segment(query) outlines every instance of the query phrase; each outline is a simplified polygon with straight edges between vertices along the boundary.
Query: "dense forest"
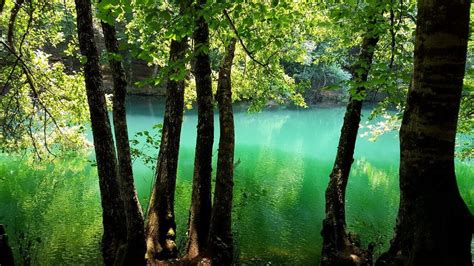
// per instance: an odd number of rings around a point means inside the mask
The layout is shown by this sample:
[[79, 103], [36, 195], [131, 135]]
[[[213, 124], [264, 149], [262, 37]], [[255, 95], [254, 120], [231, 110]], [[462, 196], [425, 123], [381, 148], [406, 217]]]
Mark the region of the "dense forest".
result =
[[470, 0], [376, 0], [358, 1], [274, 0], [218, 1], [196, 0], [0, 0], [0, 265], [384, 265], [472, 265], [474, 224], [474, 38], [474, 16]]

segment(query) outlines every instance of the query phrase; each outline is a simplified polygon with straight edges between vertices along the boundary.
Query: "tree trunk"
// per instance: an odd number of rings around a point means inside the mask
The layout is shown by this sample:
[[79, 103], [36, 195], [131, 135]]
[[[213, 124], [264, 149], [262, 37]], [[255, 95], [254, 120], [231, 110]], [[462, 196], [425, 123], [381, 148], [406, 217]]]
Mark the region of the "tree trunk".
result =
[[232, 221], [231, 217], [232, 211], [233, 187], [234, 149], [235, 140], [234, 131], [234, 124], [232, 104], [232, 95], [231, 72], [235, 49], [236, 39], [232, 39], [230, 45], [227, 47], [225, 56], [219, 70], [217, 93], [216, 98], [218, 103], [220, 127], [220, 135], [215, 189], [214, 202], [211, 218], [210, 231], [208, 242], [209, 253], [212, 262], [218, 265], [231, 265], [233, 258], [233, 252]]
[[[181, 129], [183, 117], [185, 81], [168, 79], [167, 84], [166, 106], [156, 173], [155, 179], [156, 179], [149, 205], [147, 228], [146, 226], [147, 259], [151, 261], [158, 260], [163, 260], [177, 257], [177, 248], [175, 243], [176, 233], [176, 227], [174, 209], [174, 202], [178, 159]], [[184, 59], [187, 47], [188, 38], [184, 38], [178, 41], [171, 41], [169, 64], [171, 66]], [[178, 67], [170, 73], [182, 71]]]
[[127, 84], [125, 73], [121, 60], [114, 57], [119, 55], [119, 47], [116, 35], [115, 26], [101, 21], [105, 44], [109, 57], [109, 63], [112, 73], [114, 87], [113, 108], [113, 120], [118, 160], [119, 180], [120, 190], [125, 208], [127, 224], [127, 247], [124, 251], [122, 264], [129, 265], [129, 264], [138, 265], [144, 264], [145, 248], [144, 222], [143, 215], [135, 188], [133, 174], [131, 157], [126, 116], [126, 109], [125, 105]]
[[3, 224], [0, 224], [0, 265], [5, 266], [14, 266], [14, 259], [12, 250], [8, 242], [8, 236], [5, 231]]
[[[176, 226], [174, 210], [174, 203], [180, 140], [184, 106], [184, 100], [185, 80], [176, 80], [168, 78], [166, 85], [166, 106], [162, 131], [160, 147], [158, 158], [156, 175], [148, 210], [148, 217], [146, 227], [146, 240], [147, 248], [146, 257], [150, 264], [158, 260], [165, 260], [177, 257], [178, 253], [175, 241], [176, 237]], [[188, 46], [188, 38], [184, 37], [180, 40], [172, 40], [170, 47], [169, 67], [173, 67], [170, 71], [169, 75], [175, 74], [183, 70], [183, 64]], [[188, 0], [184, 0], [180, 2], [180, 13], [183, 15], [190, 4]]]
[[[323, 222], [322, 232], [323, 240], [323, 244], [321, 265], [349, 265], [366, 262], [370, 265], [372, 247], [369, 247], [368, 252], [362, 250], [353, 244], [354, 240], [346, 230], [345, 209], [345, 200], [346, 188], [351, 167], [353, 160], [353, 156], [361, 117], [362, 103], [363, 100], [355, 98], [357, 96], [351, 95], [346, 109], [335, 161], [330, 177], [329, 183], [326, 192], [326, 216]], [[352, 67], [352, 80], [358, 83], [366, 82], [372, 62], [374, 51], [379, 39], [379, 32], [375, 30], [369, 30], [374, 28], [377, 20], [372, 20], [368, 30], [363, 40], [360, 53], [357, 60]], [[364, 96], [366, 88], [362, 86], [356, 87], [356, 93]]]
[[[197, 135], [192, 194], [192, 200], [188, 224], [188, 234], [187, 253], [186, 258], [190, 260], [202, 256], [206, 249], [211, 215], [211, 184], [212, 162], [212, 154], [214, 131], [211, 71], [209, 53], [209, 30], [208, 25], [203, 15], [199, 15], [196, 22], [196, 28], [194, 34], [195, 47], [194, 49], [196, 58], [194, 67], [197, 93], [198, 116]], [[196, 6], [196, 12], [201, 12], [207, 0], [198, 0]]]
[[464, 76], [468, 36], [470, 1], [464, 0], [443, 1], [439, 0], [419, 0], [414, 58], [414, 72], [412, 86], [410, 87], [400, 133], [400, 204], [394, 238], [388, 251], [379, 258], [377, 265], [472, 265], [470, 246], [473, 229], [473, 218], [460, 195], [456, 181], [454, 162], [454, 152], [457, 121]]
[[113, 265], [119, 248], [122, 248], [126, 241], [126, 219], [124, 205], [120, 194], [114, 145], [106, 104], [103, 84], [99, 66], [99, 58], [94, 39], [91, 9], [91, 4], [90, 0], [75, 0], [77, 16], [77, 25], [79, 44], [81, 53], [86, 59], [84, 66], [84, 72], [89, 109], [97, 164], [103, 214], [103, 228], [102, 249], [105, 265]]

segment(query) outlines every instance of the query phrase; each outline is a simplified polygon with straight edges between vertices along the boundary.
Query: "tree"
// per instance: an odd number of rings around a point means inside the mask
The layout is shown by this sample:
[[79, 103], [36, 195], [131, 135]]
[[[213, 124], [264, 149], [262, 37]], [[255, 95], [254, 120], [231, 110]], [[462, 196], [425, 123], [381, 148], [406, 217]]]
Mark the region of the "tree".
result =
[[126, 242], [127, 234], [126, 215], [122, 198], [120, 193], [115, 150], [105, 99], [104, 89], [102, 80], [102, 76], [100, 72], [98, 52], [94, 41], [94, 37], [91, 8], [91, 4], [90, 0], [75, 0], [77, 17], [77, 29], [81, 54], [85, 57], [84, 72], [93, 138], [98, 171], [103, 217], [103, 227], [104, 231], [102, 239], [102, 251], [105, 264], [110, 265], [114, 264], [117, 257], [120, 257], [117, 253]]
[[235, 143], [233, 111], [232, 106], [232, 92], [231, 73], [236, 43], [236, 39], [232, 38], [228, 46], [220, 67], [218, 81], [216, 99], [218, 103], [220, 127], [220, 133], [216, 180], [213, 209], [212, 210], [208, 248], [208, 252], [213, 262], [219, 264], [231, 265], [233, 258], [232, 216], [234, 156], [234, 147]]
[[352, 264], [363, 261], [371, 262], [371, 248], [370, 246], [367, 255], [358, 247], [354, 245], [354, 241], [346, 230], [345, 207], [345, 198], [347, 185], [350, 171], [353, 160], [354, 151], [361, 117], [363, 99], [366, 89], [363, 83], [367, 81], [374, 54], [375, 49], [380, 37], [380, 33], [376, 26], [377, 22], [377, 15], [373, 15], [367, 26], [367, 31], [363, 39], [358, 58], [351, 68], [352, 76], [352, 80], [357, 84], [355, 90], [351, 96], [347, 105], [337, 151], [336, 157], [326, 192], [326, 216], [323, 222], [322, 232], [323, 240], [322, 258], [321, 265], [337, 265], [341, 263], [345, 263]]
[[459, 193], [454, 166], [454, 153], [456, 130], [465, 68], [469, 26], [470, 1], [458, 0], [451, 1], [431, 0], [418, 0], [418, 9], [414, 59], [413, 81], [408, 93], [407, 102], [400, 131], [400, 203], [394, 238], [388, 251], [378, 259], [377, 265], [472, 265], [470, 248], [473, 226], [473, 218]]
[[[71, 0], [67, 6], [62, 2], [55, 1], [51, 2], [37, 1], [5, 1], [4, 11], [0, 17], [0, 30], [2, 37], [0, 41], [0, 54], [2, 58], [0, 69], [1, 86], [0, 91], [0, 139], [2, 152], [13, 153], [33, 153], [36, 160], [46, 160], [85, 150], [83, 135], [84, 131], [83, 123], [88, 122], [88, 114], [85, 89], [82, 73], [68, 71], [67, 67], [65, 62], [57, 61], [53, 55], [48, 54], [46, 47], [57, 46], [66, 39], [73, 38], [75, 26], [74, 20], [67, 20], [75, 12]], [[57, 27], [57, 21], [63, 21], [62, 27]], [[72, 30], [66, 32], [65, 28]]]
[[8, 235], [6, 234], [4, 225], [0, 223], [0, 264], [3, 265], [7, 266], [11, 266], [15, 265], [14, 263], [14, 259], [12, 249], [10, 246], [8, 239]]
[[[183, 72], [186, 73], [185, 62], [185, 57], [188, 46], [188, 37], [185, 35], [179, 39], [171, 41], [169, 60], [168, 64], [170, 68], [166, 85], [166, 106], [162, 131], [160, 147], [155, 178], [155, 183], [149, 205], [147, 226], [146, 224], [147, 259], [152, 261], [165, 259], [176, 258], [178, 254], [177, 248], [175, 243], [176, 233], [176, 225], [174, 211], [174, 200], [180, 139], [184, 105], [184, 94], [185, 82]], [[189, 6], [189, 2], [186, 0], [181, 1], [181, 9], [180, 13], [184, 14]]]
[[115, 26], [112, 21], [106, 22], [102, 19], [101, 24], [104, 36], [104, 41], [108, 54], [107, 54], [112, 74], [114, 90], [113, 101], [113, 121], [117, 151], [118, 167], [118, 174], [120, 190], [125, 208], [127, 227], [127, 244], [121, 259], [120, 264], [132, 264], [137, 265], [144, 264], [145, 245], [144, 222], [142, 211], [135, 188], [134, 181], [126, 115], [125, 103], [127, 90], [127, 82], [124, 68], [120, 59], [119, 50], [119, 44], [117, 39]]
[[208, 24], [204, 16], [206, 0], [198, 0], [195, 9], [197, 13], [196, 24], [194, 35], [195, 44], [194, 49], [195, 58], [194, 69], [197, 97], [198, 115], [197, 136], [194, 167], [194, 171], [192, 193], [192, 200], [188, 224], [188, 238], [186, 259], [192, 260], [201, 256], [206, 249], [211, 215], [211, 184], [212, 162], [212, 152], [214, 137], [213, 95], [212, 90], [211, 70], [209, 54], [209, 29]]

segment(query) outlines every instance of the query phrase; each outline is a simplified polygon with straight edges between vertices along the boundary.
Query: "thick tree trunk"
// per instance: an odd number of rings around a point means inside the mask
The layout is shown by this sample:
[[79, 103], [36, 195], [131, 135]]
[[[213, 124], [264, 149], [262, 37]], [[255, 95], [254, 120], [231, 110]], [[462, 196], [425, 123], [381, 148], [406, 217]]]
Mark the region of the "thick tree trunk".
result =
[[3, 224], [0, 224], [0, 265], [5, 266], [14, 266], [14, 259], [12, 250], [8, 242], [8, 235], [7, 235], [4, 227]]
[[90, 0], [75, 0], [77, 16], [77, 25], [79, 44], [81, 53], [86, 59], [84, 66], [84, 72], [89, 109], [97, 164], [103, 214], [103, 227], [104, 231], [102, 241], [102, 249], [105, 265], [113, 265], [117, 256], [117, 251], [126, 243], [126, 234], [127, 230], [124, 206], [120, 193], [117, 175], [117, 163], [115, 155], [115, 149], [106, 104], [103, 84], [99, 66], [99, 58], [94, 39], [91, 8], [91, 4]]
[[[370, 264], [371, 258], [371, 246], [367, 253], [354, 245], [353, 244], [354, 240], [346, 230], [345, 209], [345, 200], [346, 188], [351, 167], [359, 125], [361, 119], [362, 101], [351, 96], [349, 100], [345, 114], [337, 151], [335, 162], [331, 173], [329, 182], [326, 192], [326, 216], [323, 222], [322, 234], [323, 238], [323, 244], [321, 265], [349, 265], [367, 262]], [[352, 79], [357, 83], [366, 82], [371, 65], [374, 51], [379, 39], [379, 32], [369, 29], [363, 40], [359, 56], [352, 68], [353, 75]], [[357, 87], [356, 92], [360, 94], [365, 94], [365, 87]], [[371, 24], [371, 29], [375, 23], [375, 19]]]
[[[167, 84], [166, 106], [156, 173], [154, 185], [148, 211], [148, 219], [146, 229], [147, 257], [148, 261], [163, 260], [177, 257], [177, 248], [175, 243], [176, 233], [176, 227], [174, 209], [174, 201], [178, 160], [181, 129], [183, 117], [185, 80], [179, 81], [168, 79]], [[187, 47], [188, 38], [184, 38], [178, 41], [173, 40], [171, 43], [169, 65], [173, 65], [177, 62], [184, 60]], [[183, 71], [179, 69], [173, 69], [174, 72]]]
[[231, 217], [232, 210], [233, 188], [234, 150], [235, 139], [234, 132], [234, 123], [232, 103], [232, 95], [231, 72], [235, 49], [236, 39], [232, 39], [230, 45], [227, 47], [225, 56], [219, 70], [217, 93], [216, 98], [218, 103], [220, 128], [220, 135], [215, 190], [208, 243], [208, 253], [213, 263], [217, 265], [231, 265], [233, 258], [233, 252], [232, 221]]
[[[208, 25], [203, 15], [199, 15], [196, 22], [196, 28], [194, 34], [195, 48], [194, 48], [196, 56], [194, 69], [196, 82], [198, 113], [197, 137], [195, 157], [192, 196], [192, 200], [188, 225], [188, 238], [186, 259], [191, 260], [202, 255], [206, 249], [211, 215], [211, 184], [212, 162], [212, 154], [214, 131], [211, 71], [209, 53], [209, 30]], [[197, 12], [201, 12], [207, 0], [198, 0], [196, 6]]]
[[[109, 55], [109, 63], [112, 73], [114, 87], [113, 108], [113, 120], [118, 160], [119, 180], [120, 190], [125, 208], [127, 224], [127, 245], [122, 256], [123, 261], [120, 264], [130, 265], [128, 264], [139, 265], [145, 263], [145, 246], [144, 223], [143, 215], [136, 191], [134, 182], [131, 157], [126, 116], [126, 110], [125, 106], [127, 82], [124, 69], [121, 61], [114, 57]], [[108, 53], [119, 56], [118, 39], [117, 41], [115, 26], [102, 21], [101, 24], [104, 36], [105, 45]]]
[[376, 263], [380, 265], [472, 265], [470, 247], [473, 230], [473, 218], [460, 195], [457, 186], [454, 165], [454, 149], [457, 121], [464, 76], [468, 36], [470, 0], [443, 1], [439, 0], [419, 0], [418, 5], [418, 13], [415, 46], [415, 54], [413, 82], [408, 94], [407, 103], [400, 131], [400, 203], [394, 239], [388, 252], [382, 255]]

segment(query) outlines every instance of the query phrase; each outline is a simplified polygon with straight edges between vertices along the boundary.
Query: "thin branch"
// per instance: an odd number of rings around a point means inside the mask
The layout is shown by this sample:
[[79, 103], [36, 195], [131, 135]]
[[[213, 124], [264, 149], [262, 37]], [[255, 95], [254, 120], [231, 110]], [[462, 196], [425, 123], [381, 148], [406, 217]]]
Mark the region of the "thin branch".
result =
[[[28, 35], [33, 21], [33, 15], [34, 11], [33, 2], [30, 0], [29, 0], [30, 6], [30, 12], [28, 12], [29, 17], [28, 19], [27, 26], [26, 30], [21, 39], [19, 47], [19, 55], [22, 56], [22, 48], [27, 35]], [[14, 50], [14, 47], [12, 46], [13, 48]]]
[[42, 157], [41, 157], [38, 149], [36, 145], [36, 140], [34, 139], [32, 127], [32, 117], [35, 115], [33, 114], [30, 118], [28, 126], [27, 132], [32, 142], [33, 147], [36, 154], [39, 160], [42, 160]]
[[21, 64], [22, 66], [23, 71], [25, 74], [27, 78], [27, 80], [30, 86], [33, 91], [34, 96], [37, 98], [38, 96], [38, 94], [35, 87], [33, 83], [32, 77], [32, 73], [30, 69], [28, 67], [25, 62], [15, 51], [14, 47], [11, 46], [0, 40], [0, 43], [4, 45], [11, 54], [17, 58]]
[[5, 83], [0, 94], [0, 97], [4, 96], [8, 93], [10, 89], [9, 84], [11, 80], [13, 77], [14, 72], [19, 61], [19, 58], [16, 58], [16, 59]]
[[56, 157], [56, 156], [49, 148], [47, 140], [47, 114], [48, 113], [44, 112], [43, 130], [44, 145], [48, 153], [54, 157]]
[[395, 16], [393, 7], [394, 1], [395, 0], [391, 0], [390, 13], [390, 25], [391, 45], [391, 56], [390, 58], [389, 69], [392, 69], [393, 67], [395, 54], [396, 38], [396, 33], [394, 28], [395, 26]]
[[263, 67], [267, 67], [268, 65], [268, 63], [263, 63], [256, 59], [253, 55], [248, 49], [240, 36], [236, 27], [229, 15], [227, 11], [227, 10], [223, 9], [225, 10], [223, 11], [225, 16], [232, 28], [239, 42], [248, 56], [255, 62], [261, 66]]
[[24, 2], [24, 0], [16, 0], [15, 3], [14, 7], [12, 8], [8, 26], [7, 39], [9, 45], [13, 46], [14, 42], [13, 37], [14, 39], [14, 30], [16, 18], [20, 10], [20, 9]]
[[[14, 6], [11, 11], [11, 14], [9, 19], [7, 36], [7, 40], [10, 47], [4, 46], [8, 48], [6, 49], [12, 50], [9, 52], [15, 52], [14, 41], [14, 29], [17, 16], [24, 2], [24, 0], [19, 0], [17, 1], [16, 1]], [[9, 75], [6, 82], [3, 87], [0, 95], [2, 96], [8, 93], [8, 85], [11, 79], [19, 59], [18, 56]], [[25, 33], [22, 38], [21, 44], [23, 44], [23, 42], [29, 30], [32, 20], [32, 10], [29, 17], [29, 19], [27, 29]], [[2, 0], [0, 14], [3, 9], [5, 2], [6, 1]]]
[[19, 60], [22, 65], [22, 67], [27, 78], [27, 81], [33, 93], [34, 99], [35, 100], [37, 100], [40, 105], [43, 109], [49, 116], [52, 120], [54, 124], [61, 134], [63, 132], [62, 131], [54, 117], [49, 111], [42, 101], [39, 99], [37, 91], [32, 78], [33, 74], [29, 68], [19, 55], [16, 54], [5, 42], [1, 41], [0, 42], [0, 43], [4, 45], [9, 51], [12, 55], [13, 55]]

